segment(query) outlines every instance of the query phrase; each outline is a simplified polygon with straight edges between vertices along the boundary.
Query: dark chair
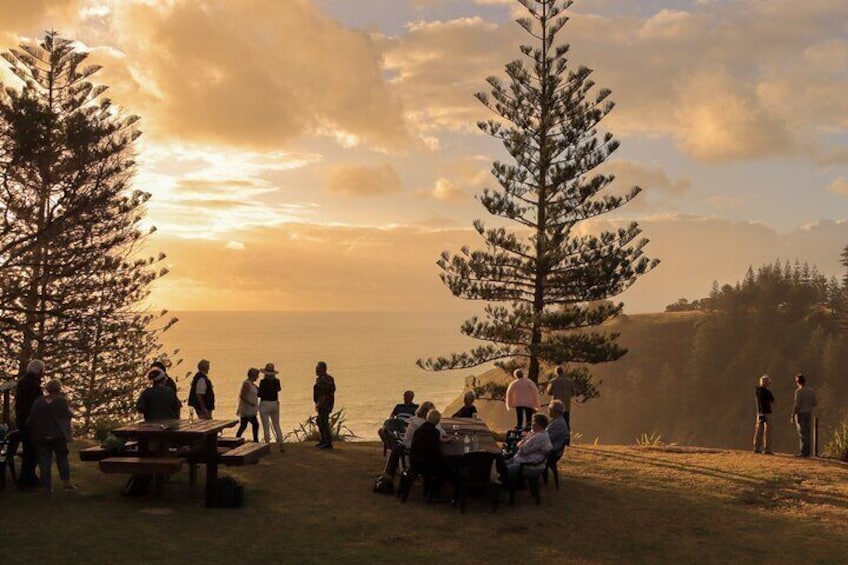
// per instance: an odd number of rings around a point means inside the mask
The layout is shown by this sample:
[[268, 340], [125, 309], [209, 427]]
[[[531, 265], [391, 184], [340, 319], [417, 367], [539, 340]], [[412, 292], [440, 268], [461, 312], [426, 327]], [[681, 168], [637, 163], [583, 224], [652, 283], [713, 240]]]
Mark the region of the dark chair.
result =
[[461, 514], [465, 511], [467, 495], [470, 490], [482, 491], [487, 495], [492, 513], [496, 512], [499, 501], [499, 484], [491, 482], [492, 469], [497, 455], [484, 452], [471, 452], [463, 455], [457, 468], [457, 499]]
[[548, 485], [548, 469], [552, 473], [556, 490], [559, 490], [558, 463], [562, 457], [565, 449], [561, 449], [556, 451], [552, 451], [548, 456], [545, 469], [542, 474], [542, 478], [545, 485]]
[[392, 418], [385, 420], [379, 434], [383, 442], [383, 455], [385, 456], [387, 451], [392, 448], [397, 441], [402, 441], [403, 436], [408, 425], [407, 419], [399, 418]]
[[17, 476], [15, 463], [15, 459], [20, 443], [20, 433], [17, 429], [7, 432], [0, 442], [0, 488], [5, 488], [6, 484], [6, 469], [8, 466], [13, 485], [17, 483]]
[[537, 505], [541, 504], [539, 484], [539, 480], [546, 467], [546, 463], [540, 464], [529, 464], [524, 463], [520, 464], [518, 476], [509, 480], [509, 504], [514, 505], [515, 492], [525, 479], [531, 493], [535, 500]]
[[433, 493], [431, 488], [432, 478], [429, 474], [416, 472], [410, 467], [406, 467], [402, 471], [397, 491], [397, 495], [402, 503], [406, 503], [408, 499], [412, 486], [417, 478], [422, 480], [422, 492], [427, 502], [431, 502]]

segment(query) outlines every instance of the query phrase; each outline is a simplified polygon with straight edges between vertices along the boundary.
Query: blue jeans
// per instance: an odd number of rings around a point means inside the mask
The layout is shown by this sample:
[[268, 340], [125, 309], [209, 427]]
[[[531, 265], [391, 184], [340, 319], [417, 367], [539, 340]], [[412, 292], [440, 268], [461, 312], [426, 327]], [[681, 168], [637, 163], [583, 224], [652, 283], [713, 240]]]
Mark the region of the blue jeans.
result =
[[59, 471], [60, 479], [64, 481], [70, 481], [70, 471], [68, 457], [68, 451], [67, 442], [61, 438], [38, 442], [35, 445], [41, 477], [41, 486], [49, 491], [52, 487], [51, 472], [51, 468], [53, 456], [55, 453], [57, 466]]

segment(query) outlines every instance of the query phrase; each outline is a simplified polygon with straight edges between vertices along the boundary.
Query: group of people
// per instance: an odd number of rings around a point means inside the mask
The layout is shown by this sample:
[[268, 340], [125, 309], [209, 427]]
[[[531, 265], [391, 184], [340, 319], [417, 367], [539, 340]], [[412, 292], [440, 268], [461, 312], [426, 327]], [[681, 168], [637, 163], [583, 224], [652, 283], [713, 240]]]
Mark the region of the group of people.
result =
[[66, 490], [76, 490], [70, 479], [69, 451], [68, 444], [71, 440], [71, 420], [74, 414], [63, 392], [62, 383], [57, 379], [52, 379], [42, 386], [46, 366], [41, 360], [33, 359], [28, 363], [24, 376], [18, 381], [15, 404], [16, 420], [23, 452], [21, 467], [18, 480], [18, 486], [23, 489], [43, 488], [46, 493], [52, 493], [52, 464], [55, 457], [60, 477]]
[[[280, 410], [279, 395], [282, 389], [278, 371], [274, 363], [268, 362], [262, 370], [252, 367], [248, 369], [247, 376], [240, 389], [236, 414], [241, 419], [236, 436], [241, 438], [249, 425], [252, 429], [253, 442], [259, 442], [259, 418], [262, 423], [265, 443], [270, 443], [272, 431], [280, 452], [284, 452], [284, 437], [280, 425]], [[177, 396], [176, 382], [168, 375], [164, 364], [157, 361], [151, 364], [148, 374], [149, 386], [139, 396], [136, 407], [146, 421], [179, 419], [182, 405]], [[316, 447], [332, 449], [333, 440], [329, 422], [335, 399], [335, 380], [327, 372], [327, 364], [321, 360], [316, 366], [316, 381], [313, 387], [313, 399], [315, 403], [320, 440]], [[188, 399], [191, 419], [196, 411], [198, 419], [211, 419], [215, 406], [215, 395], [212, 381], [209, 376], [211, 362], [203, 358], [197, 365], [197, 371], [191, 382]]]
[[[516, 429], [529, 429], [531, 425], [531, 418], [541, 407], [539, 389], [533, 381], [526, 377], [522, 369], [518, 369], [513, 372], [514, 379], [508, 385], [505, 395], [505, 405], [507, 410], [515, 409], [516, 417]], [[564, 409], [563, 417], [567, 425], [571, 427], [570, 414], [571, 399], [574, 393], [574, 383], [562, 366], [557, 366], [551, 378], [547, 383], [546, 392], [552, 400], [560, 401], [563, 405]]]
[[[400, 443], [392, 445], [386, 427], [382, 428], [379, 433], [384, 442], [391, 446], [382, 475], [392, 478], [396, 475], [401, 457], [407, 453], [412, 472], [429, 477], [430, 496], [439, 491], [445, 482], [457, 485], [454, 467], [444, 453], [443, 444], [455, 441], [441, 426], [442, 414], [429, 400], [419, 405], [414, 402], [414, 391], [408, 390], [404, 392], [404, 401], [394, 407], [390, 415], [390, 421], [401, 420], [406, 423]], [[522, 407], [521, 413], [531, 427], [526, 430], [522, 419], [517, 427], [523, 434], [514, 451], [497, 460], [504, 481], [516, 479], [522, 466], [544, 466], [550, 453], [555, 452], [561, 453], [570, 442], [570, 431], [567, 419], [568, 409], [561, 398], [553, 398], [548, 406], [549, 416], [535, 412], [541, 407], [525, 401], [532, 400], [532, 394], [523, 395], [514, 391], [525, 391], [527, 382], [535, 389], [536, 385], [524, 377], [523, 371], [515, 371], [515, 378], [507, 394], [507, 407]], [[476, 395], [470, 390], [464, 393], [462, 406], [453, 414], [452, 418], [477, 418]], [[561, 369], [550, 382], [549, 391], [552, 385], [558, 395], [570, 398], [573, 386], [569, 378], [567, 390], [557, 378], [567, 378]], [[538, 402], [538, 391], [535, 398]]]
[[[790, 423], [795, 425], [799, 439], [799, 451], [795, 456], [802, 457], [810, 457], [812, 453], [812, 413], [817, 404], [815, 391], [807, 385], [806, 376], [800, 373], [795, 376], [796, 387], [793, 406], [790, 418]], [[772, 379], [767, 375], [762, 375], [759, 380], [759, 385], [755, 390], [757, 413], [753, 443], [753, 453], [772, 455], [772, 418], [775, 399], [770, 389]]]

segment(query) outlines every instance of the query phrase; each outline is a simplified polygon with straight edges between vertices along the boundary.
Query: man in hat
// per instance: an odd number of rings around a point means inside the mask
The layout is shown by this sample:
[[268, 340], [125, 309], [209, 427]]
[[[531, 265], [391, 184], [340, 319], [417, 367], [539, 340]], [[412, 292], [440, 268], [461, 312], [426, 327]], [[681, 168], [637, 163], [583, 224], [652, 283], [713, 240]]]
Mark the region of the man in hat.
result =
[[316, 447], [326, 449], [332, 449], [332, 434], [329, 422], [329, 417], [334, 406], [334, 396], [336, 388], [333, 377], [327, 373], [327, 365], [324, 361], [319, 361], [316, 366], [316, 381], [313, 387], [313, 398], [317, 413], [317, 420], [321, 438]]
[[180, 403], [175, 393], [167, 384], [165, 373], [157, 369], [153, 369], [148, 375], [152, 385], [144, 390], [139, 397], [136, 404], [136, 410], [144, 415], [144, 422], [162, 420], [180, 419]]
[[212, 412], [215, 406], [215, 398], [213, 386], [208, 374], [210, 367], [210, 362], [203, 358], [197, 365], [198, 371], [193, 378], [190, 389], [188, 402], [190, 406], [195, 409], [200, 419], [212, 419]]
[[281, 385], [280, 381], [277, 377], [278, 372], [275, 368], [274, 363], [268, 362], [262, 370], [263, 377], [260, 381], [258, 390], [259, 406], [259, 411], [264, 433], [264, 439], [265, 443], [270, 443], [271, 428], [273, 427], [275, 438], [280, 452], [284, 452], [283, 441], [283, 435], [280, 426], [279, 420], [280, 416], [279, 399], [279, 393], [281, 389]]
[[164, 374], [165, 378], [165, 384], [170, 388], [176, 393], [178, 393], [177, 385], [175, 381], [167, 374], [167, 368], [162, 361], [157, 360], [151, 363], [150, 368], [151, 372], [154, 369], [158, 369]]

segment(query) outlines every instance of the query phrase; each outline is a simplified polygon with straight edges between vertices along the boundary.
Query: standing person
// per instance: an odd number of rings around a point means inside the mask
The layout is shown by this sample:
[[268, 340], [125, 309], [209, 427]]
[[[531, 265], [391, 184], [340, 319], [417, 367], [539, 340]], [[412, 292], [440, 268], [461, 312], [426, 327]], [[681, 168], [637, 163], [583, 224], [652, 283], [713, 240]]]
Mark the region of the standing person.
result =
[[806, 379], [804, 375], [800, 373], [795, 378], [797, 386], [795, 393], [793, 411], [791, 422], [796, 424], [798, 432], [800, 444], [800, 452], [795, 456], [806, 457], [810, 457], [811, 453], [811, 425], [813, 408], [817, 405], [816, 395], [813, 389], [806, 386]]
[[150, 364], [150, 370], [156, 369], [160, 370], [164, 374], [165, 382], [166, 386], [174, 391], [176, 395], [178, 392], [177, 385], [175, 381], [167, 373], [167, 369], [165, 365], [162, 361], [157, 360]]
[[275, 368], [274, 363], [267, 363], [265, 367], [262, 371], [263, 377], [259, 384], [258, 395], [260, 400], [259, 411], [263, 426], [264, 438], [265, 444], [270, 443], [270, 434], [272, 425], [275, 437], [280, 452], [284, 452], [283, 441], [283, 435], [280, 426], [279, 419], [280, 415], [279, 402], [279, 393], [281, 389], [281, 385], [280, 381], [277, 377], [278, 372]]
[[24, 489], [35, 488], [39, 486], [40, 482], [35, 472], [37, 461], [37, 455], [29, 434], [28, 421], [33, 403], [42, 396], [41, 382], [44, 374], [45, 368], [43, 361], [34, 358], [28, 363], [25, 374], [19, 381], [16, 388], [15, 401], [16, 423], [19, 430], [23, 451], [23, 457], [18, 482], [19, 488]]
[[546, 392], [552, 399], [562, 401], [565, 410], [562, 415], [570, 429], [571, 424], [570, 419], [570, 411], [571, 401], [574, 390], [574, 382], [566, 373], [564, 367], [558, 366], [555, 370], [554, 377], [549, 381]]
[[771, 428], [772, 406], [775, 400], [773, 395], [769, 389], [771, 380], [768, 375], [760, 376], [759, 385], [755, 390], [755, 395], [757, 407], [757, 418], [755, 426], [753, 453], [763, 453], [767, 455], [772, 455], [771, 446]]
[[65, 397], [62, 393], [62, 384], [57, 378], [48, 382], [44, 388], [48, 395], [38, 397], [33, 404], [29, 415], [28, 424], [32, 442], [38, 455], [38, 463], [41, 475], [41, 485], [48, 494], [52, 492], [51, 468], [53, 456], [55, 455], [60, 477], [66, 490], [75, 490], [74, 486], [70, 481], [70, 471], [68, 457], [68, 443], [71, 439], [71, 424], [72, 412]]
[[196, 410], [199, 419], [212, 419], [212, 412], [215, 406], [215, 398], [212, 383], [208, 376], [210, 368], [210, 362], [203, 358], [197, 365], [198, 371], [193, 378], [189, 393], [188, 405]]
[[180, 403], [174, 391], [167, 384], [165, 373], [157, 368], [152, 370], [148, 375], [151, 385], [141, 393], [136, 404], [137, 411], [143, 414], [145, 422], [152, 421], [180, 419]]
[[247, 378], [242, 384], [240, 392], [237, 414], [240, 418], [240, 424], [235, 437], [241, 438], [249, 422], [252, 427], [253, 442], [258, 444], [258, 432], [259, 424], [257, 419], [257, 415], [259, 402], [258, 389], [255, 383], [259, 375], [259, 370], [255, 368], [250, 368], [247, 373]]
[[514, 408], [516, 409], [517, 430], [525, 427], [525, 421], [528, 428], [531, 424], [531, 417], [540, 407], [540, 402], [538, 390], [535, 382], [525, 378], [523, 370], [518, 369], [513, 372], [514, 379], [507, 388], [505, 402], [507, 410]]
[[316, 381], [313, 388], [313, 399], [316, 407], [318, 424], [321, 438], [316, 447], [326, 449], [332, 449], [332, 434], [329, 422], [329, 417], [334, 406], [334, 397], [336, 388], [333, 377], [327, 373], [327, 366], [325, 362], [319, 361], [316, 366]]

